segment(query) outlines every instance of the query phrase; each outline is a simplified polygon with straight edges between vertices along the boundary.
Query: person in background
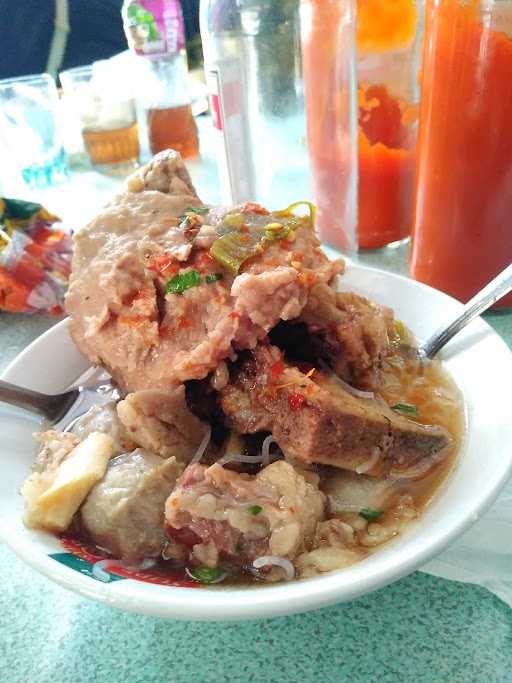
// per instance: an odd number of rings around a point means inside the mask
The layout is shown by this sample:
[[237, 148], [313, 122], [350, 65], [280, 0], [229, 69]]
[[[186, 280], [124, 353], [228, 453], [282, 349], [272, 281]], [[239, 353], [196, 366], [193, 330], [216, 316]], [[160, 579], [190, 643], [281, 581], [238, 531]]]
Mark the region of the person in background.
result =
[[[91, 63], [97, 60], [108, 58], [127, 49], [121, 16], [122, 0], [24, 0], [20, 3], [10, 3], [5, 0], [0, 3], [0, 24], [3, 28], [0, 46], [0, 79], [46, 72], [56, 76], [59, 71]], [[199, 21], [199, 0], [187, 0], [182, 3], [190, 62], [195, 66], [200, 58]]]

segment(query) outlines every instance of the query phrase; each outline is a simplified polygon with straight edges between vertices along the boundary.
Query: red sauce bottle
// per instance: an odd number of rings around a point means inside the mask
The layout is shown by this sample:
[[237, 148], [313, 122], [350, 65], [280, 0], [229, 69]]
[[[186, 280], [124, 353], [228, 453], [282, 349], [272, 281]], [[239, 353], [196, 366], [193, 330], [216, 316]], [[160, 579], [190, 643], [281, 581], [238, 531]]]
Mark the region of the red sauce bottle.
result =
[[[512, 1], [442, 0], [427, 0], [420, 119], [417, 158], [415, 211], [410, 269], [414, 278], [440, 289], [465, 302], [512, 261]], [[498, 305], [512, 305], [512, 295], [507, 295]]]
[[375, 249], [406, 238], [410, 235], [412, 219], [418, 103], [418, 91], [417, 74], [421, 41], [420, 22], [422, 0], [357, 0], [358, 153], [358, 241], [360, 249]]

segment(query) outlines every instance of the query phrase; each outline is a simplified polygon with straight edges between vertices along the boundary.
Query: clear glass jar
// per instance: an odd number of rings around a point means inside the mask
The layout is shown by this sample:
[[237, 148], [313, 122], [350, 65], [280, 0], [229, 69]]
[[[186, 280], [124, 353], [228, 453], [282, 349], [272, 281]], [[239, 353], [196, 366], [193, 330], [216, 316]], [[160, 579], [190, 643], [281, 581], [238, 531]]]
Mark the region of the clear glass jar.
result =
[[336, 0], [303, 0], [301, 4], [302, 38], [308, 141], [313, 192], [318, 208], [317, 225], [321, 240], [349, 255], [356, 251], [357, 154], [356, 104], [355, 95], [355, 23], [353, 2]]
[[[467, 301], [512, 261], [512, 90], [510, 82], [512, 71], [512, 0], [426, 0], [425, 42], [418, 147], [416, 200], [410, 269], [412, 276], [463, 301]], [[512, 305], [512, 294], [501, 300], [501, 305]]]
[[418, 75], [420, 58], [422, 15], [423, 4], [421, 0], [397, 0], [393, 2], [378, 0], [357, 0], [358, 92], [358, 242], [361, 249], [379, 248], [406, 238], [411, 232], [419, 92]]

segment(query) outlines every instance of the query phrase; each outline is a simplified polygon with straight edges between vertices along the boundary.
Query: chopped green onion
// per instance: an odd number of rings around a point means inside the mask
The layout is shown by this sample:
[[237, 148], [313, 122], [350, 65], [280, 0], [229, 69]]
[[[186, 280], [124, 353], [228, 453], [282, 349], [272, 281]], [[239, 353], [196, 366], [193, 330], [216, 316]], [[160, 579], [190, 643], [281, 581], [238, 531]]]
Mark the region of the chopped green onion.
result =
[[390, 407], [395, 411], [400, 412], [407, 415], [418, 415], [418, 410], [416, 406], [412, 404], [402, 403], [398, 403]]
[[240, 213], [233, 213], [225, 215], [223, 219], [223, 223], [228, 226], [238, 228], [246, 222], [247, 218], [244, 214]]
[[205, 206], [202, 206], [198, 207], [187, 207], [184, 212], [191, 212], [193, 213], [202, 215], [207, 213], [210, 211], [209, 207]]
[[176, 275], [167, 282], [166, 287], [166, 293], [182, 294], [187, 289], [201, 285], [201, 278], [199, 272], [194, 269], [190, 270]]
[[257, 505], [253, 505], [247, 508], [248, 513], [254, 516], [258, 515], [262, 510], [263, 509], [261, 506]]
[[222, 568], [218, 567], [213, 567], [213, 568], [202, 566], [189, 570], [188, 571], [189, 575], [195, 580], [200, 583], [205, 584], [209, 584], [218, 582], [221, 577], [226, 574]]
[[306, 201], [300, 201], [292, 204], [285, 209], [277, 211], [272, 211], [272, 214], [276, 216], [288, 216], [292, 214], [295, 208], [302, 205], [306, 205], [309, 210], [309, 215], [311, 223], [314, 227], [315, 224], [317, 207], [313, 203]]
[[[238, 275], [241, 267], [247, 260], [260, 254], [268, 247], [270, 242], [287, 238], [296, 228], [314, 223], [316, 207], [309, 202], [297, 202], [283, 210], [274, 212], [265, 217], [266, 225], [261, 222], [261, 217], [255, 217], [249, 214], [235, 213], [225, 215], [218, 231], [219, 237], [215, 240], [210, 249], [211, 256], [234, 276]], [[309, 207], [310, 214], [309, 218], [292, 214], [293, 209], [303, 203]], [[244, 232], [240, 229], [245, 225]], [[276, 220], [280, 216], [283, 220]]]
[[369, 522], [376, 521], [383, 514], [384, 510], [375, 510], [368, 508], [362, 508], [359, 513], [359, 515]]
[[289, 234], [291, 229], [289, 225], [282, 225], [277, 229], [273, 228], [265, 227], [265, 239], [269, 241], [279, 240], [286, 238]]
[[232, 231], [215, 240], [210, 249], [210, 253], [213, 258], [235, 276], [237, 275], [242, 264], [248, 259], [258, 254], [261, 248], [259, 236], [248, 233], [243, 233], [236, 231]]
[[400, 339], [400, 341], [405, 342], [407, 339], [407, 330], [403, 322], [395, 318], [394, 325], [396, 333]]
[[205, 280], [206, 283], [209, 284], [213, 283], [222, 279], [223, 275], [219, 273], [212, 273], [214, 274], [210, 274], [206, 275]]

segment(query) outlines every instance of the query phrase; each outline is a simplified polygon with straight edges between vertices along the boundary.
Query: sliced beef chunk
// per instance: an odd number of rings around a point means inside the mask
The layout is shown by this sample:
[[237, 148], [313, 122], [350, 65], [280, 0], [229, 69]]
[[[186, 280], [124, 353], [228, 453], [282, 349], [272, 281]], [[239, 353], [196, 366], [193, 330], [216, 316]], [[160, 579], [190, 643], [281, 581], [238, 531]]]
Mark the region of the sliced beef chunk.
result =
[[224, 560], [249, 568], [256, 557], [266, 555], [278, 555], [291, 560], [306, 548], [314, 533], [318, 521], [324, 518], [325, 497], [318, 489], [318, 476], [310, 472], [300, 473], [283, 460], [263, 468], [256, 476], [233, 472], [217, 464], [207, 467], [197, 464], [188, 467], [166, 504], [166, 522], [168, 535], [191, 549], [191, 563], [213, 566]]
[[392, 311], [352, 292], [337, 292], [326, 283], [319, 283], [311, 291], [307, 303], [300, 316], [300, 320], [306, 323], [310, 331], [316, 335], [318, 357], [326, 357], [337, 375], [349, 383], [360, 388], [372, 388], [375, 384], [376, 373], [382, 360], [389, 352], [389, 341], [394, 332]]
[[284, 362], [278, 349], [269, 345], [259, 345], [248, 360], [235, 370], [233, 379], [220, 393], [222, 407], [230, 425], [241, 433], [270, 431], [280, 447], [285, 453], [310, 463], [321, 463], [378, 476], [392, 469], [395, 473], [422, 458], [434, 458], [450, 441], [449, 435], [440, 427], [421, 425], [394, 412], [380, 399], [361, 399], [346, 391], [335, 376], [329, 376], [317, 370], [310, 376]]
[[104, 478], [91, 491], [81, 509], [81, 521], [84, 528], [95, 543], [111, 552], [114, 557], [133, 560], [159, 556], [166, 540], [164, 529], [164, 504], [184, 468], [173, 457], [165, 460], [153, 454], [138, 449], [130, 453], [119, 456], [111, 460]]

